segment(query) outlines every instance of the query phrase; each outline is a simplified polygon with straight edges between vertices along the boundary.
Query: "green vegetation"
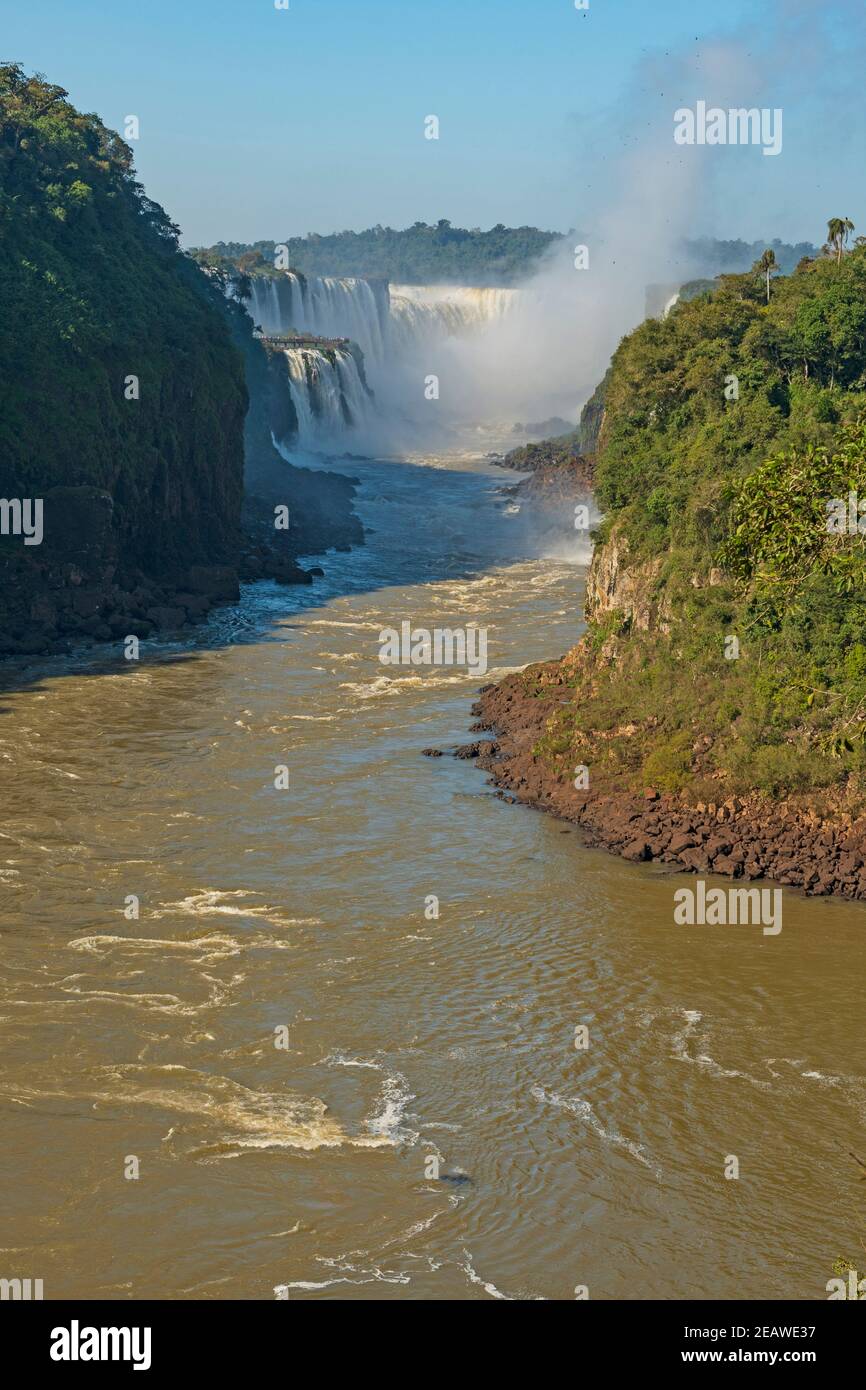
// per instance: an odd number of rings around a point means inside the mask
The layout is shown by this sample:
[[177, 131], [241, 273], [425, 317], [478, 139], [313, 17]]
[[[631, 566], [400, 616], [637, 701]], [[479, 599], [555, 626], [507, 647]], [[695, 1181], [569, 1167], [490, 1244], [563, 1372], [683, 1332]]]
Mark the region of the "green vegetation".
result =
[[[584, 237], [582, 233], [559, 234], [531, 227], [509, 228], [500, 223], [486, 231], [453, 227], [447, 219], [440, 219], [435, 225], [418, 222], [403, 230], [379, 226], [360, 232], [347, 231], [325, 236], [313, 233], [280, 241], [263, 240], [250, 244], [231, 242], [194, 250], [193, 255], [203, 265], [250, 274], [273, 272], [277, 244], [287, 247], [289, 268], [312, 275], [383, 277], [394, 283], [433, 284], [514, 285], [533, 271], [545, 253], [557, 243]], [[709, 275], [746, 270], [761, 254], [764, 244], [702, 239], [682, 243], [683, 259]], [[771, 244], [777, 267], [790, 272], [803, 257], [816, 254], [816, 248], [807, 242], [794, 246], [776, 240]]]
[[814, 803], [861, 806], [866, 799], [866, 542], [859, 528], [829, 503], [855, 493], [866, 501], [866, 245], [861, 239], [847, 252], [848, 219], [833, 219], [824, 255], [802, 261], [792, 275], [770, 281], [775, 261], [764, 257], [746, 274], [722, 277], [717, 289], [676, 305], [666, 320], [648, 320], [620, 343], [606, 381], [596, 463], [596, 490], [606, 515], [598, 537], [620, 561], [619, 595], [623, 568], [642, 598], [596, 614], [579, 658], [567, 664], [576, 696], [553, 723], [538, 752], [593, 767], [597, 777], [714, 799], [753, 788], [777, 796], [801, 793]]
[[[130, 148], [94, 115], [80, 113], [68, 102], [64, 90], [11, 64], [0, 65], [0, 331], [0, 373], [4, 386], [0, 431], [4, 496], [44, 497], [58, 486], [104, 490], [112, 495], [112, 541], [123, 565], [151, 573], [201, 559], [213, 564], [234, 555], [240, 509], [243, 461], [242, 429], [247, 402], [241, 358], [232, 345], [218, 286], [178, 249], [178, 229], [135, 179]], [[51, 547], [53, 512], [46, 500], [46, 553]], [[7, 542], [0, 559], [8, 561], [12, 550]]]
[[525, 276], [560, 235], [531, 227], [507, 228], [501, 223], [486, 231], [453, 227], [446, 218], [431, 226], [420, 221], [402, 231], [380, 226], [360, 232], [346, 231], [327, 236], [315, 234], [287, 239], [282, 243], [260, 241], [251, 246], [235, 243], [220, 243], [199, 255], [214, 261], [232, 262], [249, 274], [273, 269], [276, 244], [287, 246], [290, 268], [314, 275], [384, 277], [396, 283], [452, 283], [478, 285], [506, 285]]

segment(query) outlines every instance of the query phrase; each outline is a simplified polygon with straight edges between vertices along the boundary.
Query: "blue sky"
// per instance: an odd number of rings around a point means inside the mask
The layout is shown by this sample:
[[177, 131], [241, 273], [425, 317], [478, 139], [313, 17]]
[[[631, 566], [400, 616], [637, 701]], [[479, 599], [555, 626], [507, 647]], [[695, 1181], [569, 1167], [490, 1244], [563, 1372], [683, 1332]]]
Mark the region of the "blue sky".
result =
[[[267, 0], [0, 0], [0, 57], [19, 61], [67, 87], [73, 101], [118, 130], [131, 112], [142, 121], [135, 162], [149, 193], [180, 223], [187, 244], [284, 236], [447, 217], [457, 225], [532, 224], [550, 228], [589, 227], [599, 206], [614, 196], [620, 152], [660, 126], [666, 142], [675, 106], [701, 98], [785, 108], [785, 146], [776, 160], [751, 149], [721, 151], [694, 215], [694, 231], [729, 236], [819, 239], [828, 215], [863, 216], [864, 118], [855, 94], [862, 82], [864, 8], [853, 0], [727, 0], [724, 6], [681, 0], [592, 0], [586, 13], [567, 0], [291, 0], [288, 12]], [[440, 117], [440, 140], [423, 139], [423, 120], [430, 113]]]

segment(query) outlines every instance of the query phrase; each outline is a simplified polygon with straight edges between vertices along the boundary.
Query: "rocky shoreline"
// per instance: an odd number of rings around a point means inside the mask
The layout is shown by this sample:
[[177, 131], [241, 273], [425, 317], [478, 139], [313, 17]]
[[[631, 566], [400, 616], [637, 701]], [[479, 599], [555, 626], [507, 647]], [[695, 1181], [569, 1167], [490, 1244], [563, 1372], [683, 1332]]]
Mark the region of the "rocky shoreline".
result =
[[64, 525], [48, 538], [52, 543], [19, 551], [18, 566], [5, 596], [5, 610], [0, 628], [0, 670], [11, 662], [49, 655], [65, 655], [85, 644], [117, 642], [130, 635], [145, 639], [157, 633], [182, 633], [205, 621], [212, 608], [238, 601], [240, 583], [269, 579], [281, 584], [309, 584], [324, 571], [318, 566], [304, 570], [296, 557], [331, 550], [345, 551], [364, 542], [363, 528], [352, 506], [357, 480], [340, 474], [285, 467], [285, 480], [279, 500], [289, 499], [290, 529], [283, 531], [274, 528], [274, 499], [250, 494], [244, 499], [239, 543], [230, 563], [167, 564], [158, 575], [122, 564], [122, 548], [112, 531], [113, 502], [109, 493], [91, 488], [56, 489], [45, 512], [61, 514]]
[[565, 684], [560, 661], [533, 666], [482, 690], [472, 712], [478, 718], [471, 731], [493, 736], [457, 748], [454, 756], [475, 759], [505, 799], [531, 806], [578, 825], [587, 845], [602, 848], [633, 862], [659, 861], [673, 872], [720, 875], [743, 881], [765, 879], [818, 896], [866, 899], [866, 818], [823, 817], [808, 807], [790, 802], [772, 803], [757, 797], [731, 797], [719, 803], [686, 804], [682, 798], [648, 788], [640, 795], [611, 788], [576, 790], [571, 774], [542, 763], [532, 751], [549, 718], [563, 702]]
[[[565, 506], [576, 498], [588, 498], [591, 493], [593, 480], [593, 461], [585, 456], [574, 454], [564, 461], [550, 460], [540, 464], [521, 482], [503, 487], [501, 492], [517, 500], [534, 502], [545, 507]], [[500, 467], [511, 467], [506, 462], [497, 460]]]

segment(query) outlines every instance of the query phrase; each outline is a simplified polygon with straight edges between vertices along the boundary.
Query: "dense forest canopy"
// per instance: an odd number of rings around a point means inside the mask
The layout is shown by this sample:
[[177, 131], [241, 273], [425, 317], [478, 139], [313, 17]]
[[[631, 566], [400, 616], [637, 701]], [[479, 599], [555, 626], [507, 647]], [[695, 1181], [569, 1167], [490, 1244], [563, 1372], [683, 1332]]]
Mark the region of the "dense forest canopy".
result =
[[[500, 223], [488, 230], [458, 228], [444, 218], [434, 225], [418, 222], [402, 230], [379, 226], [360, 232], [346, 231], [324, 236], [313, 233], [280, 241], [264, 240], [253, 243], [219, 242], [209, 248], [198, 248], [194, 254], [203, 264], [233, 264], [248, 274], [273, 271], [278, 246], [287, 247], [288, 267], [311, 275], [388, 278], [392, 283], [504, 286], [515, 284], [536, 269], [546, 253], [564, 241], [585, 240], [585, 233], [543, 231], [533, 227], [509, 228]], [[746, 270], [761, 253], [767, 243], [704, 239], [683, 242], [676, 254], [679, 259], [671, 269], [672, 278]], [[806, 242], [794, 246], [776, 240], [771, 243], [780, 269], [790, 272], [804, 255], [814, 255], [817, 249]]]
[[345, 231], [331, 235], [287, 238], [284, 242], [260, 241], [251, 245], [219, 242], [210, 251], [229, 259], [248, 258], [251, 270], [260, 265], [273, 267], [276, 246], [287, 246], [289, 266], [308, 274], [386, 278], [397, 283], [462, 283], [480, 285], [507, 285], [525, 274], [561, 235], [531, 227], [509, 228], [500, 223], [487, 231], [454, 227], [444, 218], [434, 225], [419, 222], [401, 231], [379, 225], [361, 232]]
[[[866, 266], [866, 237], [846, 249], [851, 222], [832, 218], [823, 253], [801, 261], [793, 275], [776, 278], [774, 259], [764, 255], [746, 274], [723, 276], [717, 288], [675, 306], [667, 318], [648, 320], [621, 342], [603, 386], [604, 412], [597, 441], [596, 489], [606, 515], [598, 539], [608, 542], [641, 598], [642, 620], [633, 607], [602, 614], [586, 639], [600, 659], [577, 678], [575, 696], [547, 744], [548, 752], [642, 784], [719, 799], [720, 792], [757, 787], [775, 796], [797, 793], [844, 796], [851, 807], [866, 802]], [[850, 513], [854, 515], [831, 527], [836, 512]]]

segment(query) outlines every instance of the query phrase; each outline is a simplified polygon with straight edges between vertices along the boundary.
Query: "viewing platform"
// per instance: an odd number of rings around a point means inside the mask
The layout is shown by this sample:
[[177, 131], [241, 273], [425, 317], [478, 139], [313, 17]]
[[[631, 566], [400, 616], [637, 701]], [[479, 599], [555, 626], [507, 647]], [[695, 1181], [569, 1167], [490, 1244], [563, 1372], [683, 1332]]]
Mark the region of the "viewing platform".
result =
[[351, 339], [344, 337], [323, 337], [307, 333], [274, 335], [266, 334], [255, 328], [253, 336], [266, 346], [279, 350], [291, 348], [308, 348], [321, 350], [348, 349], [351, 344]]

